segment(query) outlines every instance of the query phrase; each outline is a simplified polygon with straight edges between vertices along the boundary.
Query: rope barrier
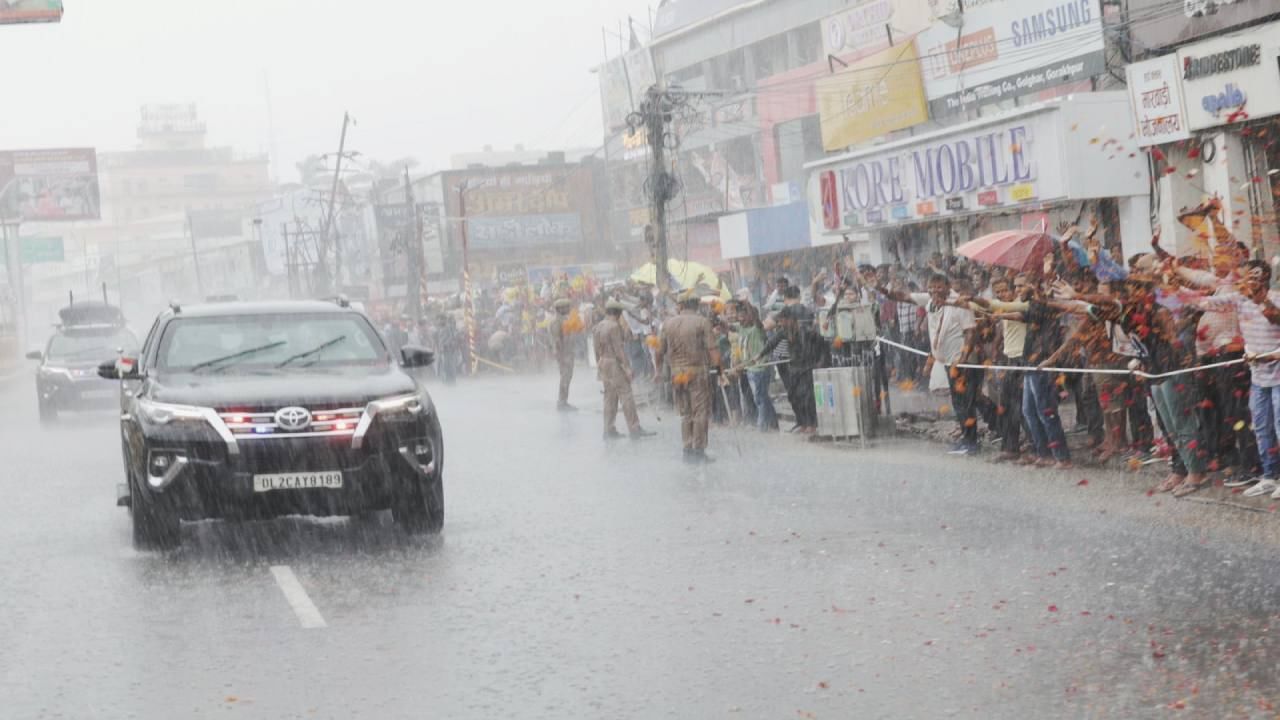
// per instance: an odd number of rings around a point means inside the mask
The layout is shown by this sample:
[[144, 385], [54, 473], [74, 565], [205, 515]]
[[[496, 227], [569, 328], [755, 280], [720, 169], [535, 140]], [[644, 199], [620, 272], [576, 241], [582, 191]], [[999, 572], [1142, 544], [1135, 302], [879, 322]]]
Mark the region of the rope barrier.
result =
[[[1095, 369], [1028, 366], [1017, 366], [974, 364], [958, 364], [954, 366], [963, 369], [994, 370], [1016, 372], [1048, 372], [1052, 373], [1129, 375], [1158, 380], [1213, 369], [1232, 366], [1271, 357], [1280, 356], [1280, 348], [1272, 351], [1238, 359], [1213, 363], [1162, 373], [1149, 373], [1139, 370], [1100, 368]], [[898, 343], [883, 337], [876, 337], [877, 343], [894, 347], [924, 357], [931, 357], [930, 353]]]

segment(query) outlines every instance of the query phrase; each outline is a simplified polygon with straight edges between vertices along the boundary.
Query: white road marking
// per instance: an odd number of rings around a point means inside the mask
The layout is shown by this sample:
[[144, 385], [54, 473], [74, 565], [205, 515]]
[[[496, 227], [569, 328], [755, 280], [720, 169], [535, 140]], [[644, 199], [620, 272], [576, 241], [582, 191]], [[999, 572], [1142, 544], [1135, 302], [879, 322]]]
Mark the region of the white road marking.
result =
[[271, 571], [277, 583], [304, 629], [325, 628], [327, 624], [290, 567], [286, 565], [270, 567]]

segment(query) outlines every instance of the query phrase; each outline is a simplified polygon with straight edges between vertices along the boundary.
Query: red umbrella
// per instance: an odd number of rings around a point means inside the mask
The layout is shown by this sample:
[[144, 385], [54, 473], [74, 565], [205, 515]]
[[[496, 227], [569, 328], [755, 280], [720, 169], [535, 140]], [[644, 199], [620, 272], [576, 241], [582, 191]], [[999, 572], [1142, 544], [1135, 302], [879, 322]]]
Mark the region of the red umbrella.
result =
[[1045, 256], [1053, 251], [1054, 241], [1053, 236], [1041, 231], [1012, 230], [992, 233], [966, 243], [957, 248], [958, 253], [977, 262], [1011, 268], [1020, 271], [1026, 271], [1039, 267]]

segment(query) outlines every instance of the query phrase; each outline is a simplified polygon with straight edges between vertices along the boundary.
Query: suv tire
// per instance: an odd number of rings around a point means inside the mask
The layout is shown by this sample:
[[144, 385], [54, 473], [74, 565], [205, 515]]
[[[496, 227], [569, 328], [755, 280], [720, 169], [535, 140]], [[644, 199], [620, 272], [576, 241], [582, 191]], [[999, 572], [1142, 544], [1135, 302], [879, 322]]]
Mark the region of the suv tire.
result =
[[437, 534], [442, 530], [444, 519], [444, 502], [442, 477], [437, 477], [424, 487], [422, 483], [414, 483], [411, 488], [396, 500], [392, 508], [392, 515], [395, 523], [411, 534]]
[[136, 483], [131, 479], [130, 485], [131, 499], [130, 507], [132, 528], [132, 536], [134, 547], [140, 550], [169, 550], [180, 546], [181, 542], [180, 530], [181, 526], [180, 519], [171, 509], [144, 499], [136, 487]]

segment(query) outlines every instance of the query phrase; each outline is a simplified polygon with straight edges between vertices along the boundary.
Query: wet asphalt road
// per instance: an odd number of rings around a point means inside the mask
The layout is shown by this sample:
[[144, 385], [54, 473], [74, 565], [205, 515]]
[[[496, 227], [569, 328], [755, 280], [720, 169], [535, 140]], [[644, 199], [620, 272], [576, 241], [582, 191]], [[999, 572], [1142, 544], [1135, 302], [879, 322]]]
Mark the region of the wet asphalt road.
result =
[[[235, 718], [1007, 718], [1276, 717], [1280, 694], [1278, 517], [1151, 497], [1133, 477], [1027, 473], [943, 456], [938, 447], [900, 440], [865, 451], [808, 446], [791, 437], [713, 431], [720, 462], [701, 472], [679, 464], [677, 424], [642, 413], [660, 438], [606, 448], [600, 439], [597, 387], [582, 370], [573, 391], [584, 412], [564, 416], [553, 412], [554, 379], [487, 379], [434, 390], [448, 445], [446, 530], [439, 539], [408, 539], [385, 519], [187, 525], [182, 550], [166, 555], [131, 550], [126, 511], [112, 506], [121, 471], [116, 423], [111, 413], [67, 418], [52, 430], [37, 427], [32, 389], [25, 380], [0, 388], [0, 483], [0, 718]], [[324, 624], [305, 628], [272, 568], [288, 567]]]

